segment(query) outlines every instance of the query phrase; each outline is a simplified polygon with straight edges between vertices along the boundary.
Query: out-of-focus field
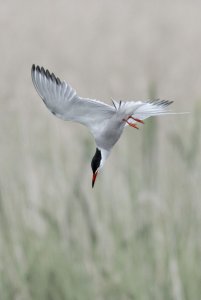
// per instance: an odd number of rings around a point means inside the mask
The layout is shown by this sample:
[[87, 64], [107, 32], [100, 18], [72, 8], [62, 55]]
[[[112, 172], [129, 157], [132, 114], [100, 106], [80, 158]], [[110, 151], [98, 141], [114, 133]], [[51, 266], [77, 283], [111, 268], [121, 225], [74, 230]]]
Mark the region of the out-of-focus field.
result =
[[[200, 19], [201, 1], [105, 1], [63, 1], [41, 1], [10, 0], [1, 2], [0, 17], [1, 56], [0, 105], [0, 300], [47, 300], [134, 299], [141, 300], [182, 299], [199, 300], [201, 293], [201, 160], [200, 156], [201, 102], [201, 23]], [[80, 95], [110, 102], [110, 98], [135, 100], [153, 98], [175, 100], [172, 109], [176, 111], [190, 111], [189, 115], [164, 117], [150, 120], [138, 131], [128, 128], [115, 148], [92, 190], [90, 162], [95, 150], [94, 142], [86, 129], [79, 124], [65, 123], [50, 114], [34, 90], [30, 76], [31, 63], [42, 65], [54, 72], [57, 76], [70, 82]]]

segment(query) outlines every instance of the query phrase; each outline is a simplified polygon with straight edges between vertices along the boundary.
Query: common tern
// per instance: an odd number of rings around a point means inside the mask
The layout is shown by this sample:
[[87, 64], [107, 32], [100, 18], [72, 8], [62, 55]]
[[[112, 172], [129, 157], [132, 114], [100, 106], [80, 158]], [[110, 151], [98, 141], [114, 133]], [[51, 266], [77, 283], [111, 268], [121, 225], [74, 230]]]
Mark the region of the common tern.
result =
[[171, 114], [166, 108], [174, 101], [162, 100], [136, 101], [121, 101], [119, 102], [112, 100], [113, 105], [109, 105], [100, 101], [87, 98], [83, 98], [77, 95], [76, 91], [66, 81], [62, 81], [52, 73], [42, 67], [36, 66], [33, 63], [31, 71], [32, 80], [35, 88], [47, 107], [53, 114], [62, 119], [68, 121], [73, 121], [78, 122], [88, 127], [95, 140], [96, 146], [96, 152], [91, 161], [92, 175], [92, 187], [93, 189], [98, 173], [103, 166], [113, 147], [119, 139], [125, 127], [128, 125], [134, 128], [138, 129], [138, 123], [144, 124], [143, 120], [152, 116]]

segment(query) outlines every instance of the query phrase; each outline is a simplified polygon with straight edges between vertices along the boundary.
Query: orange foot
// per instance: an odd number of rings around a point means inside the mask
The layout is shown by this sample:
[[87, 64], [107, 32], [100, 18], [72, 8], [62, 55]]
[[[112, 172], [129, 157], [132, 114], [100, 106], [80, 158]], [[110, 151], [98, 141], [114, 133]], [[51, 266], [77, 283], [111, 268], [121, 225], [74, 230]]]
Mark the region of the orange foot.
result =
[[124, 121], [130, 126], [134, 128], [139, 129], [139, 127], [134, 123], [129, 122], [129, 121], [127, 120], [132, 119], [137, 122], [144, 124], [144, 122], [142, 120], [135, 118], [131, 116], [130, 115], [127, 119], [123, 119], [123, 121]]

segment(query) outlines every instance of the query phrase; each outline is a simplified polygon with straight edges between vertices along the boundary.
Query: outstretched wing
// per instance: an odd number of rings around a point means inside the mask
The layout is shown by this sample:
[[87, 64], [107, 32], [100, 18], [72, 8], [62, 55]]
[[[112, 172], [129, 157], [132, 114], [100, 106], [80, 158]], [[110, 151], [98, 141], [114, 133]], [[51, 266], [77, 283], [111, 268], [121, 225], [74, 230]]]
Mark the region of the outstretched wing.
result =
[[[122, 101], [118, 102], [113, 100], [113, 104], [116, 110], [117, 114], [117, 116], [119, 116], [124, 120], [129, 118], [129, 123], [136, 123], [135, 119], [142, 120], [146, 119], [150, 117], [162, 115], [177, 114], [181, 114], [179, 113], [174, 113], [167, 109], [168, 106], [173, 103], [173, 101], [163, 100], [158, 100], [138, 101]], [[129, 124], [125, 123], [125, 127]], [[133, 119], [128, 117], [133, 117]]]
[[[149, 101], [135, 101], [137, 102], [131, 101], [125, 101], [127, 102], [121, 101], [119, 103], [113, 100], [113, 103], [116, 109], [117, 115], [124, 119], [124, 120], [128, 118], [131, 116], [136, 119], [143, 120], [152, 116], [164, 115], [169, 114], [176, 114], [171, 112], [166, 108], [174, 101], [162, 100], [151, 100]], [[136, 123], [135, 121], [130, 118], [129, 121], [131, 123]], [[127, 125], [126, 122], [125, 125]]]
[[134, 112], [132, 116], [141, 120], [143, 120], [152, 116], [164, 115], [173, 113], [166, 109], [169, 105], [173, 103], [173, 101], [163, 100], [152, 100], [150, 101], [142, 102], [142, 106], [141, 104]]
[[38, 93], [48, 108], [53, 114], [62, 119], [72, 121], [78, 122], [85, 125], [93, 132], [93, 129], [97, 127], [102, 122], [112, 117], [115, 113], [115, 109], [111, 106], [99, 101], [79, 97], [74, 89], [69, 84], [64, 81], [62, 81], [53, 74], [43, 68], [33, 65], [31, 70], [32, 80], [35, 87]]

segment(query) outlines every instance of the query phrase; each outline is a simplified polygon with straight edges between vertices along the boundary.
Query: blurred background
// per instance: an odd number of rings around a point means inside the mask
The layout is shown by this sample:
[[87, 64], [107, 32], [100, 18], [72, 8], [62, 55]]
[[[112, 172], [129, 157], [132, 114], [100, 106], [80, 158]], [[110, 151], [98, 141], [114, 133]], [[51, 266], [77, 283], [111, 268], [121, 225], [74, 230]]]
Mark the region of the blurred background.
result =
[[[167, 300], [200, 299], [201, 289], [201, 160], [200, 156], [201, 80], [201, 23], [200, 18], [201, 2], [196, 0], [170, 1], [133, 1], [51, 0], [31, 1], [22, 0], [14, 1], [1, 1], [0, 20], [1, 55], [0, 106], [0, 293], [1, 300], [113, 299]], [[33, 63], [43, 66], [71, 84], [81, 96], [94, 98], [110, 103], [110, 97], [119, 100], [144, 100], [157, 98], [175, 100], [171, 108], [176, 112], [189, 111], [190, 115], [168, 116], [148, 120], [138, 131], [131, 128], [126, 129], [121, 139], [115, 147], [96, 183], [95, 188], [91, 189], [91, 160], [95, 152], [95, 145], [87, 129], [78, 124], [64, 122], [51, 115], [37, 94], [31, 81], [30, 72]]]

